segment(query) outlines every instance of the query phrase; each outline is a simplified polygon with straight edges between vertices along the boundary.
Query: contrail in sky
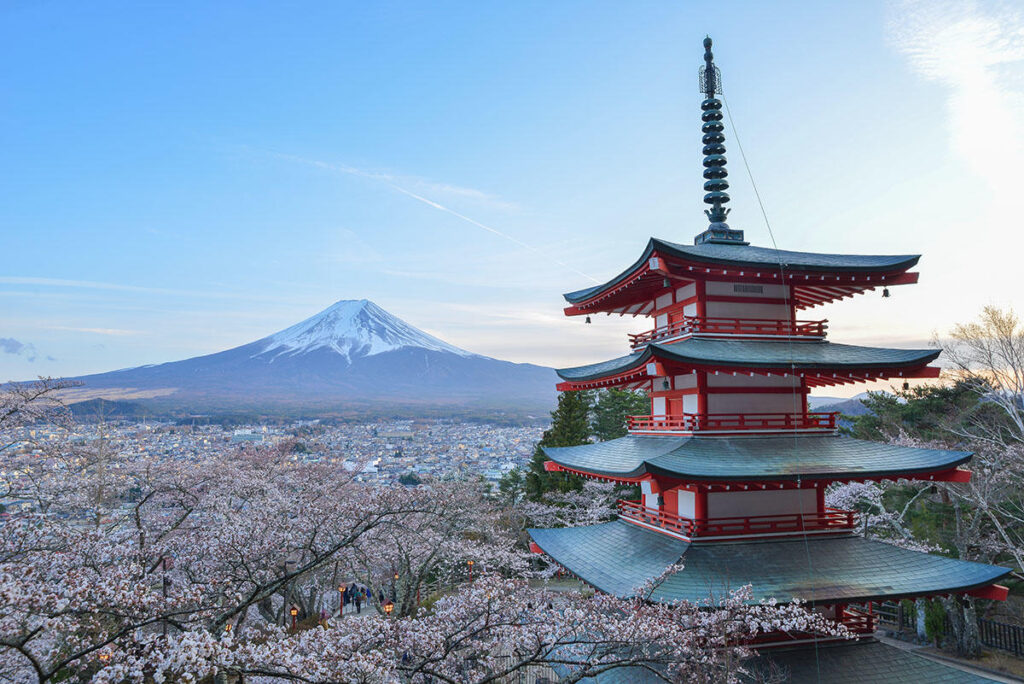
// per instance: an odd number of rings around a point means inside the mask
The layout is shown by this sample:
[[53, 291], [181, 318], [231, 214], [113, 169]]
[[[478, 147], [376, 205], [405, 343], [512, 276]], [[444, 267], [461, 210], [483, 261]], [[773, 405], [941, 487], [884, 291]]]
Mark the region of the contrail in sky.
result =
[[553, 257], [547, 252], [526, 243], [504, 232], [480, 222], [428, 198], [415, 193], [397, 184], [393, 176], [386, 174], [369, 172], [357, 168], [298, 157], [291, 155], [277, 154], [282, 158], [338, 172], [378, 181], [398, 192], [440, 211], [445, 212], [475, 226], [505, 239], [523, 248], [533, 252], [565, 269], [569, 270], [595, 283], [602, 282], [593, 277]]

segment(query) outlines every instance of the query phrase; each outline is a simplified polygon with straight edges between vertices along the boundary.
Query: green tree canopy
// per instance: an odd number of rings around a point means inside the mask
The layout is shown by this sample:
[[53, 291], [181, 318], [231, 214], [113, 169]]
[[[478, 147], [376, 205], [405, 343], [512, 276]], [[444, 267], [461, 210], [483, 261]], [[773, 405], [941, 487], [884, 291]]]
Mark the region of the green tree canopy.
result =
[[605, 441], [622, 437], [627, 434], [627, 418], [631, 415], [642, 415], [650, 412], [650, 401], [645, 393], [614, 388], [599, 392], [593, 406], [592, 415], [592, 432], [598, 441]]
[[590, 411], [592, 404], [592, 397], [589, 392], [579, 391], [569, 391], [560, 393], [557, 408], [551, 413], [552, 425], [543, 435], [537, 445], [526, 475], [525, 484], [526, 496], [535, 500], [540, 498], [545, 492], [554, 490], [565, 491], [582, 488], [582, 481], [579, 477], [563, 473], [549, 473], [544, 468], [544, 463], [548, 460], [541, 447], [545, 446], [560, 447], [573, 446], [590, 443]]

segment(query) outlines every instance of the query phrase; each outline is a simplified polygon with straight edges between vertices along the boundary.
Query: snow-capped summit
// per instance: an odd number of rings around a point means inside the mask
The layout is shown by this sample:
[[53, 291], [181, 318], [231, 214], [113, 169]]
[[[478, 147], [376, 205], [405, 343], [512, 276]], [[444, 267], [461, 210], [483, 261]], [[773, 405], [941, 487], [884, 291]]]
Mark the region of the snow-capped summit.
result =
[[366, 299], [356, 300], [341, 300], [319, 313], [256, 343], [264, 348], [254, 356], [276, 358], [283, 355], [299, 355], [322, 349], [332, 350], [351, 362], [353, 358], [370, 356], [409, 347], [450, 353], [465, 357], [474, 355], [415, 328]]
[[220, 352], [167, 363], [82, 377], [91, 397], [118, 398], [148, 394], [152, 399], [139, 400], [162, 410], [219, 412], [243, 409], [300, 411], [304, 414], [354, 411], [363, 416], [378, 410], [389, 416], [400, 410], [417, 416], [426, 409], [436, 416], [439, 408], [471, 411], [474, 416], [489, 409], [525, 411], [532, 415], [547, 411], [554, 400], [556, 377], [553, 370], [529, 364], [511, 363], [468, 352], [413, 327], [368, 300], [343, 300], [302, 322], [255, 341]]

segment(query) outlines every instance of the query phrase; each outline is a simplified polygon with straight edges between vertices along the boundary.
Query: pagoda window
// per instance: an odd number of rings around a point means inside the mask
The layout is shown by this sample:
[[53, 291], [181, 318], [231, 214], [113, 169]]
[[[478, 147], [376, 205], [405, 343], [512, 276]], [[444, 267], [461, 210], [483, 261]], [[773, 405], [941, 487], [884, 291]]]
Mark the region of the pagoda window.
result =
[[706, 296], [711, 297], [719, 296], [740, 297], [751, 299], [790, 299], [790, 285], [767, 284], [752, 286], [748, 283], [743, 283], [716, 281], [707, 281], [705, 285]]
[[796, 414], [803, 413], [803, 395], [762, 393], [740, 394], [728, 393], [730, 394], [709, 394], [707, 402], [709, 414], [741, 414], [751, 416], [762, 414]]
[[718, 518], [728, 518], [781, 515], [805, 515], [812, 516], [817, 514], [818, 498], [816, 489], [812, 488], [795, 489], [711, 492], [708, 495], [708, 517], [713, 519]]
[[724, 318], [778, 320], [792, 320], [792, 303], [788, 286], [778, 285], [758, 285], [759, 291], [753, 291], [751, 284], [711, 281], [706, 284], [707, 291], [706, 316], [710, 318]]
[[799, 378], [794, 376], [767, 376], [759, 375], [751, 377], [747, 374], [734, 375], [722, 373], [718, 375], [710, 374], [708, 378], [708, 395], [707, 399], [708, 413], [715, 414], [796, 414], [804, 412], [806, 398]]

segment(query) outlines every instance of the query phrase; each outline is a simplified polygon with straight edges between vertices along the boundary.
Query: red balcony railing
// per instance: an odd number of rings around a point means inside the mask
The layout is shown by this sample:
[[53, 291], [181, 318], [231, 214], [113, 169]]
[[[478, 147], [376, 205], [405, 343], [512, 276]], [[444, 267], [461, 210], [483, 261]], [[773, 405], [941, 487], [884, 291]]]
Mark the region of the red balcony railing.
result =
[[812, 321], [760, 319], [718, 318], [686, 317], [671, 324], [638, 334], [629, 334], [631, 346], [635, 349], [649, 343], [673, 337], [678, 337], [695, 334], [712, 334], [758, 336], [781, 336], [824, 337], [827, 326], [827, 320]]
[[847, 607], [842, 610], [839, 619], [842, 624], [846, 626], [849, 631], [858, 634], [870, 634], [876, 631], [878, 620], [878, 616], [865, 611]]
[[694, 536], [695, 529], [695, 521], [690, 519], [649, 507], [643, 505], [641, 501], [621, 499], [617, 501], [619, 516], [626, 519], [662, 528], [689, 537]]
[[810, 430], [836, 430], [839, 413], [835, 412], [826, 413], [759, 413], [737, 414], [695, 414], [628, 416], [628, 429], [632, 432], [659, 432], [663, 431], [686, 432], [714, 431], [723, 432]]
[[822, 513], [766, 515], [754, 516], [691, 519], [642, 505], [642, 501], [630, 500], [618, 500], [619, 517], [663, 529], [689, 537], [752, 536], [771, 534], [832, 531], [841, 531], [853, 529], [855, 525], [855, 512], [828, 508]]

